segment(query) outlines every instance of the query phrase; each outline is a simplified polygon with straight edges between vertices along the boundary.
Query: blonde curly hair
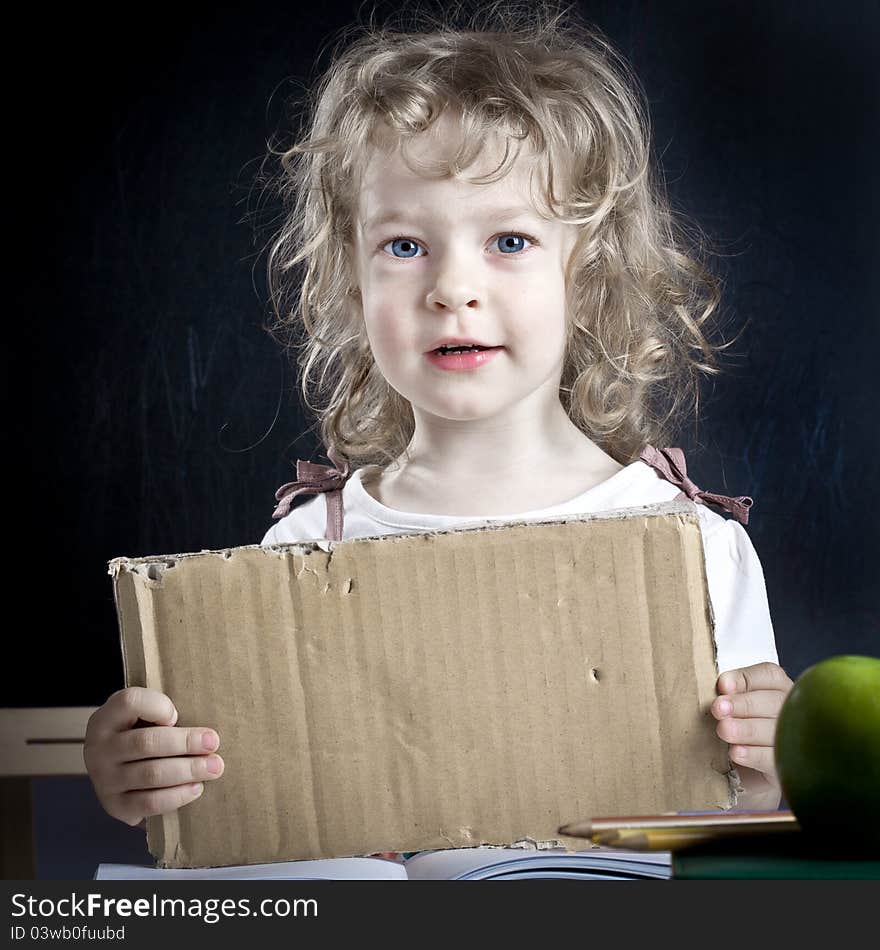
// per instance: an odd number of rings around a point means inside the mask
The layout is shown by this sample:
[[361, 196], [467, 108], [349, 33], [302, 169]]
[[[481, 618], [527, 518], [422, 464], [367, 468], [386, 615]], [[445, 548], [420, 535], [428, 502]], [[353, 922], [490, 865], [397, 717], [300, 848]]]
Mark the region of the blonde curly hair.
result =
[[[269, 182], [284, 199], [284, 221], [271, 244], [268, 260], [269, 289], [276, 322], [267, 329], [296, 356], [304, 404], [316, 418], [323, 442], [357, 467], [390, 464], [406, 453], [415, 429], [411, 404], [389, 385], [374, 362], [365, 330], [352, 263], [359, 188], [370, 151], [389, 128], [402, 146], [452, 110], [462, 129], [461, 145], [442, 172], [462, 179], [492, 132], [506, 144], [505, 159], [492, 181], [506, 175], [524, 140], [546, 161], [544, 202], [561, 220], [578, 225], [580, 232], [566, 270], [566, 347], [559, 397], [573, 423], [621, 465], [635, 460], [646, 444], [669, 445], [681, 421], [699, 413], [699, 373], [717, 374], [716, 347], [708, 341], [703, 328], [720, 301], [720, 283], [698, 260], [695, 242], [673, 214], [649, 157], [650, 125], [639, 81], [601, 33], [549, 2], [520, 4], [504, 0], [482, 8], [463, 26], [454, 25], [461, 9], [453, 7], [439, 17], [416, 9], [413, 24], [347, 27], [327, 70], [306, 96], [305, 135], [285, 150], [269, 149], [282, 168]], [[566, 194], [556, 194], [554, 184], [564, 180]]]

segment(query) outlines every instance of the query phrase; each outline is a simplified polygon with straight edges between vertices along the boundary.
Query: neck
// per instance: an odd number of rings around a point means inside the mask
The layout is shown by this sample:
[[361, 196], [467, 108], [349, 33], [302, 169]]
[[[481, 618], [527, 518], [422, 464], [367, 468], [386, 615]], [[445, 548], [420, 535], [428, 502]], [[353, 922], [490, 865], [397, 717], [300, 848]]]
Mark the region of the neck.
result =
[[407, 451], [396, 463], [400, 471], [418, 472], [444, 482], [466, 481], [473, 485], [483, 479], [504, 480], [547, 466], [568, 464], [573, 455], [581, 461], [585, 454], [593, 457], [597, 464], [609, 458], [571, 422], [559, 402], [556, 411], [548, 411], [540, 415], [521, 413], [522, 418], [501, 417], [462, 421], [433, 418], [418, 419], [413, 438]]
[[375, 496], [387, 506], [406, 511], [464, 515], [490, 515], [543, 508], [572, 498], [615, 473], [622, 467], [572, 424], [559, 400], [538, 412], [521, 402], [503, 415], [475, 420], [448, 420], [417, 411], [415, 433], [407, 451], [382, 473], [378, 486], [374, 485]]

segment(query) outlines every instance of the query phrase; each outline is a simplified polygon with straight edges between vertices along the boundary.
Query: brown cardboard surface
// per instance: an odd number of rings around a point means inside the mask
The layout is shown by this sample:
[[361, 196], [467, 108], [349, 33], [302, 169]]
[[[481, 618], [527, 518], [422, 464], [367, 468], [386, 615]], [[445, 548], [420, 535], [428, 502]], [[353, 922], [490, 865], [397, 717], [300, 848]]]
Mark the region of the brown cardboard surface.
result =
[[718, 676], [699, 522], [691, 502], [677, 502], [555, 520], [336, 542], [324, 540], [264, 548], [256, 546], [147, 558], [115, 558], [109, 565], [118, 612], [127, 685], [149, 686], [169, 694], [179, 711], [178, 725], [211, 726], [220, 734], [225, 773], [206, 784], [202, 797], [174, 813], [148, 818], [148, 847], [162, 867], [196, 867], [453, 847], [558, 841], [574, 850], [590, 845], [584, 839], [559, 839], [560, 824], [595, 817], [734, 807], [736, 777], [709, 710]]

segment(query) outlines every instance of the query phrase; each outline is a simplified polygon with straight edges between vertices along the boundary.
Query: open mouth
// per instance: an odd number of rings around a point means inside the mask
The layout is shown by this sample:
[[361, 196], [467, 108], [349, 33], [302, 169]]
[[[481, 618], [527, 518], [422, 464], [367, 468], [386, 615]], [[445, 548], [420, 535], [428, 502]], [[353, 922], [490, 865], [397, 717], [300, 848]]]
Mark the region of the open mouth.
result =
[[430, 352], [442, 355], [453, 353], [479, 352], [493, 349], [497, 349], [500, 347], [489, 347], [473, 345], [471, 346], [448, 346], [444, 345], [435, 349]]
[[444, 346], [427, 352], [425, 356], [428, 361], [439, 369], [452, 371], [469, 370], [475, 370], [493, 361], [505, 348], [500, 346], [492, 347], [473, 346], [463, 347], [448, 347]]

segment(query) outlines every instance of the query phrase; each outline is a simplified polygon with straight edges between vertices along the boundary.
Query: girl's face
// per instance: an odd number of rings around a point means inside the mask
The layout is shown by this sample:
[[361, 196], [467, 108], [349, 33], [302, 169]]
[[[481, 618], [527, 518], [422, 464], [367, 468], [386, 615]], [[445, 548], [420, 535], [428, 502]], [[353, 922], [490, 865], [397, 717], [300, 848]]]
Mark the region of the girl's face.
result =
[[[356, 225], [356, 263], [366, 331], [376, 363], [390, 385], [411, 403], [417, 424], [436, 420], [463, 421], [495, 418], [502, 422], [521, 412], [547, 413], [558, 409], [566, 330], [564, 269], [576, 237], [576, 226], [540, 218], [530, 197], [530, 156], [523, 150], [506, 178], [483, 186], [452, 180], [424, 179], [410, 171], [398, 155], [377, 149], [371, 155], [363, 180]], [[427, 355], [444, 337], [464, 338], [502, 349], [477, 368], [457, 372], [439, 368]], [[417, 160], [434, 157], [443, 144], [442, 119], [421, 136], [410, 153]], [[477, 166], [467, 170], [469, 175], [484, 174], [496, 168], [502, 154], [487, 145]]]

